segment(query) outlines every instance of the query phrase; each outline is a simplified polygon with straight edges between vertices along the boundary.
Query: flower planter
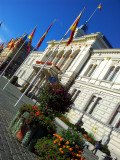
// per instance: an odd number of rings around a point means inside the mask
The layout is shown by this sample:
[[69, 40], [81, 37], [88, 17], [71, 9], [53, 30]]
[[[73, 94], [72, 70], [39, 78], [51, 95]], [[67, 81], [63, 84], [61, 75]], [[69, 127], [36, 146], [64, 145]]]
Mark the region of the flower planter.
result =
[[22, 126], [19, 130], [16, 135], [16, 138], [20, 141], [22, 141], [25, 135], [28, 130], [25, 126]]

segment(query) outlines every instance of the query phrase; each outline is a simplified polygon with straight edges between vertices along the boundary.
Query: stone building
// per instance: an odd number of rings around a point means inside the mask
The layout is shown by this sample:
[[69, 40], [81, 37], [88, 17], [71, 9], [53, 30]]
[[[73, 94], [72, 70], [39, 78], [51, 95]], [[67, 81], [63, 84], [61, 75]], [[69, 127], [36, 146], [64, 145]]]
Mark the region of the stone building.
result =
[[[10, 49], [8, 45], [1, 51], [0, 58], [0, 71], [3, 71], [4, 69], [9, 63], [15, 54], [18, 52], [18, 54], [17, 54], [12, 62], [8, 68], [5, 73], [6, 73], [6, 75], [10, 74], [12, 76], [22, 63], [26, 58], [28, 55], [27, 46], [27, 42], [25, 43], [21, 49], [20, 48], [26, 39], [27, 37], [26, 35], [22, 40], [13, 51], [13, 49]], [[16, 40], [15, 44], [14, 45], [19, 41], [19, 40], [20, 39]], [[2, 67], [1, 65], [2, 63]]]
[[[112, 155], [120, 159], [120, 101], [120, 49], [113, 49], [109, 42], [103, 34], [99, 32], [86, 35], [85, 33], [86, 29], [84, 25], [80, 28], [77, 28], [73, 41], [69, 46], [66, 46], [67, 39], [63, 41], [53, 55], [49, 60], [36, 80], [33, 85], [30, 89], [28, 95], [32, 95], [32, 97], [37, 97], [38, 94], [41, 87], [49, 82], [50, 77], [54, 77], [60, 80], [62, 84], [67, 85], [72, 96], [74, 103], [73, 108], [67, 114], [70, 121], [74, 124], [82, 125], [85, 130], [94, 134], [95, 138], [98, 140], [102, 139], [102, 143], [107, 143]], [[30, 83], [35, 76], [43, 65], [49, 56], [55, 49], [59, 42], [54, 40], [48, 42], [48, 47], [42, 52], [36, 51], [31, 53], [27, 58], [17, 73], [18, 79], [18, 83], [22, 86], [28, 82]]]

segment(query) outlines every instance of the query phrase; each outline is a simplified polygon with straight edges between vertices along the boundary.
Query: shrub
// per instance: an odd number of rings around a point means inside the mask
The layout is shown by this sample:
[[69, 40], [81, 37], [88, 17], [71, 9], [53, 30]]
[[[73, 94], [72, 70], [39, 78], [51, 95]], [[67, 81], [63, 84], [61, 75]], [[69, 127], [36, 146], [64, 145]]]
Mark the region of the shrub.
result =
[[52, 83], [54, 84], [50, 84], [45, 88], [43, 88], [40, 94], [39, 100], [38, 100], [40, 104], [40, 107], [43, 108], [44, 108], [44, 112], [50, 111], [50, 110], [55, 114], [57, 112], [63, 113], [68, 112], [71, 107], [72, 102], [73, 103], [71, 99], [71, 95], [69, 94], [67, 89], [60, 84], [58, 83]]
[[82, 135], [76, 131], [74, 130], [61, 130], [60, 132], [60, 136], [61, 134], [62, 136], [65, 140], [69, 141], [70, 146], [74, 148], [77, 146], [78, 146], [81, 151], [84, 147], [84, 142], [82, 138]]
[[15, 75], [11, 81], [12, 84], [15, 85], [16, 81], [17, 83], [18, 77], [16, 76]]
[[79, 160], [84, 159], [81, 154], [82, 152], [81, 148], [77, 145], [72, 143], [72, 142], [67, 140], [63, 138], [64, 137], [59, 135], [53, 134], [54, 135], [54, 139], [53, 143], [56, 144], [63, 155], [67, 155], [65, 156], [70, 158], [68, 159], [74, 159]]
[[109, 156], [110, 156], [110, 152], [107, 145], [101, 145], [101, 151], [105, 153]]
[[27, 82], [23, 87], [21, 90], [22, 93], [24, 93], [24, 91], [28, 88], [29, 84], [29, 82]]
[[60, 152], [58, 148], [53, 142], [53, 140], [46, 137], [42, 137], [44, 138], [39, 139], [35, 145], [35, 152], [39, 155], [41, 160], [49, 160], [51, 159], [64, 160], [66, 159], [67, 160], [67, 157], [65, 155], [61, 154], [61, 150]]

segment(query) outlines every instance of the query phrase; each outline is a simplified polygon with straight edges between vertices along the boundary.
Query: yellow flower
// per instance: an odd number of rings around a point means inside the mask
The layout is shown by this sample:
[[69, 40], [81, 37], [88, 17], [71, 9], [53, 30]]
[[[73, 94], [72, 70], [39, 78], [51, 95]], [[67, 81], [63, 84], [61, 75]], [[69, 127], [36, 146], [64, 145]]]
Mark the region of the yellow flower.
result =
[[66, 146], [66, 148], [69, 148], [71, 146]]
[[59, 148], [60, 151], [62, 151], [62, 148]]

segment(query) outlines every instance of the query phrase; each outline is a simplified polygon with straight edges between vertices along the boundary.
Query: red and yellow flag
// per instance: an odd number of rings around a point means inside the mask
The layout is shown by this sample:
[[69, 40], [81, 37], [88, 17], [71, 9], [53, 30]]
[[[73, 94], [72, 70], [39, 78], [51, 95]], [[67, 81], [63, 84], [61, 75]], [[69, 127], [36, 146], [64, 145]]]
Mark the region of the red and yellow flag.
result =
[[29, 53], [30, 52], [30, 48], [32, 41], [36, 28], [35, 26], [35, 28], [29, 36], [28, 39], [30, 39], [28, 43], [27, 49]]
[[11, 46], [13, 42], [13, 37], [10, 41], [11, 42], [8, 42], [9, 49], [10, 47]]
[[14, 45], [18, 37], [18, 35], [13, 42], [12, 40], [12, 42], [9, 48], [10, 48], [10, 50], [15, 47], [14, 46]]
[[39, 41], [37, 47], [38, 50], [41, 44], [45, 38], [48, 32], [55, 21], [49, 26], [49, 27], [45, 33]]
[[101, 2], [100, 5], [98, 7], [100, 10], [101, 12]]
[[22, 39], [25, 35], [25, 32], [18, 40], [14, 47], [14, 50], [16, 48], [21, 41]]
[[74, 23], [71, 28], [71, 34], [67, 43], [67, 46], [72, 42], [74, 34], [75, 31], [79, 21], [84, 10], [83, 10], [78, 17]]

